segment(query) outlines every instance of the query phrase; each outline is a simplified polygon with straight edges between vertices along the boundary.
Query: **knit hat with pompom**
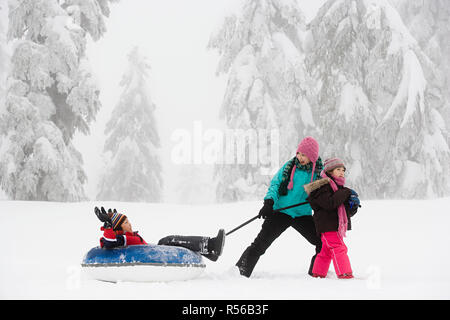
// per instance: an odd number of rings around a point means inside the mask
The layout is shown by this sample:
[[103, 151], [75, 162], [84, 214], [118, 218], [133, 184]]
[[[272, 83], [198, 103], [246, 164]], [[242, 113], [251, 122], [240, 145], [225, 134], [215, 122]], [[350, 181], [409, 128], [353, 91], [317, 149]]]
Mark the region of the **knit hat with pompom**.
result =
[[[316, 163], [319, 157], [319, 146], [317, 141], [312, 137], [308, 136], [303, 139], [299, 144], [297, 149], [297, 153], [301, 153], [306, 155], [311, 161], [313, 166], [312, 170], [311, 181], [312, 183], [315, 171]], [[291, 173], [290, 181], [288, 187], [289, 190], [293, 188], [293, 180], [296, 167], [294, 165], [294, 167]]]

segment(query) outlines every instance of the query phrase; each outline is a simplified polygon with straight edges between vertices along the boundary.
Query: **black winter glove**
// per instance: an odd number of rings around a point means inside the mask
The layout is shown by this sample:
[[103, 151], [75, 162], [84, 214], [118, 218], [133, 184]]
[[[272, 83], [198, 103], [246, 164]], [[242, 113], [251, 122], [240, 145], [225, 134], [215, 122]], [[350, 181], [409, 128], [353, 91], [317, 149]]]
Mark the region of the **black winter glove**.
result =
[[273, 214], [273, 206], [274, 202], [273, 199], [265, 199], [264, 201], [264, 205], [259, 212], [258, 218], [261, 218], [265, 219]]
[[96, 207], [94, 209], [95, 214], [101, 222], [104, 222], [104, 228], [110, 228], [112, 227], [112, 223], [111, 219], [102, 206], [101, 210]]
[[102, 244], [103, 242], [103, 247], [107, 249], [110, 249], [118, 247], [123, 246], [125, 242], [124, 236], [122, 235], [116, 235], [116, 240], [108, 240], [104, 238], [101, 239]]
[[[108, 214], [118, 213], [117, 212], [117, 211], [114, 207], [114, 210], [111, 210], [111, 208], [108, 209]], [[104, 210], [103, 206], [102, 209], [103, 210]]]

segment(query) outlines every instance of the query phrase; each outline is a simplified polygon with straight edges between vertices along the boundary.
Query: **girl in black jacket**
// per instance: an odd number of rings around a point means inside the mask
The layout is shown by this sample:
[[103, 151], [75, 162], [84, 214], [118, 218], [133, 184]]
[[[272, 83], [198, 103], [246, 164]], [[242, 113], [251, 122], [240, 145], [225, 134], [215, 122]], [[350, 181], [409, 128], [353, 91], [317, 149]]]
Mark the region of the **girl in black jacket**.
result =
[[349, 200], [352, 194], [352, 190], [344, 186], [345, 182], [345, 167], [342, 160], [335, 158], [325, 160], [324, 169], [321, 174], [322, 179], [316, 181], [304, 186], [308, 196], [308, 200], [314, 212], [313, 217], [315, 224], [317, 233], [320, 234], [322, 241], [322, 247], [321, 252], [317, 255], [312, 272], [314, 277], [326, 277], [331, 261], [333, 262], [336, 273], [339, 278], [353, 278], [350, 262], [347, 253], [347, 248], [343, 241], [346, 231], [351, 229], [351, 224], [350, 217], [355, 214], [356, 205], [350, 209]]

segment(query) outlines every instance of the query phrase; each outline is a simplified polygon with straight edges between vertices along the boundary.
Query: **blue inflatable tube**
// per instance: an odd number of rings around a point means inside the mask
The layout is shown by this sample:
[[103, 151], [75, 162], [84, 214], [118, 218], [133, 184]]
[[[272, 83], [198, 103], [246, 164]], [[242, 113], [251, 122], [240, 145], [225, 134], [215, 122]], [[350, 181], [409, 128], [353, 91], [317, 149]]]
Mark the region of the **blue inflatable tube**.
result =
[[172, 246], [156, 245], [137, 245], [108, 249], [97, 247], [90, 249], [83, 259], [81, 265], [92, 278], [99, 280], [116, 282], [119, 281], [138, 281], [136, 282], [186, 280], [194, 278], [201, 274], [205, 267], [203, 260], [201, 255], [185, 248]]

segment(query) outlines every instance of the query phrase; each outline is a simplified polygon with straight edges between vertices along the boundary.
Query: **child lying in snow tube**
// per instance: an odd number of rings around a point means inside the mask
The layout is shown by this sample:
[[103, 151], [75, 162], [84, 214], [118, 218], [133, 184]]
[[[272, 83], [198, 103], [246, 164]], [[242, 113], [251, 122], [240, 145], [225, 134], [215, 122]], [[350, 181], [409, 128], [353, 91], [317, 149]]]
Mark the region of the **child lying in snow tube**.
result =
[[[157, 245], [147, 243], [132, 227], [128, 219], [125, 215], [109, 209], [107, 213], [103, 207], [99, 210], [96, 206], [94, 211], [97, 216], [105, 225], [101, 228], [103, 235], [100, 240], [100, 246], [90, 250], [83, 259], [82, 267], [89, 271], [94, 279], [109, 281], [155, 281], [184, 280], [197, 277], [204, 266], [201, 255], [215, 262], [222, 253], [226, 233], [221, 229], [216, 237], [186, 236], [168, 236], [160, 240]], [[166, 268], [160, 267], [189, 267], [187, 268], [174, 268], [170, 271]], [[153, 267], [149, 273], [149, 266]], [[143, 272], [137, 272], [139, 268]]]
[[[101, 221], [105, 223], [101, 230], [104, 231], [103, 236], [100, 240], [100, 247], [109, 249], [121, 246], [147, 244], [137, 231], [133, 232], [132, 227], [126, 215], [117, 212], [115, 208], [113, 212], [110, 208], [107, 214], [103, 206], [100, 211], [96, 206], [94, 211]], [[159, 240], [158, 245], [178, 246], [186, 248], [192, 251], [197, 252], [209, 259], [215, 262], [222, 253], [225, 237], [224, 229], [220, 229], [217, 236], [212, 238], [200, 236], [187, 236], [171, 235]]]

